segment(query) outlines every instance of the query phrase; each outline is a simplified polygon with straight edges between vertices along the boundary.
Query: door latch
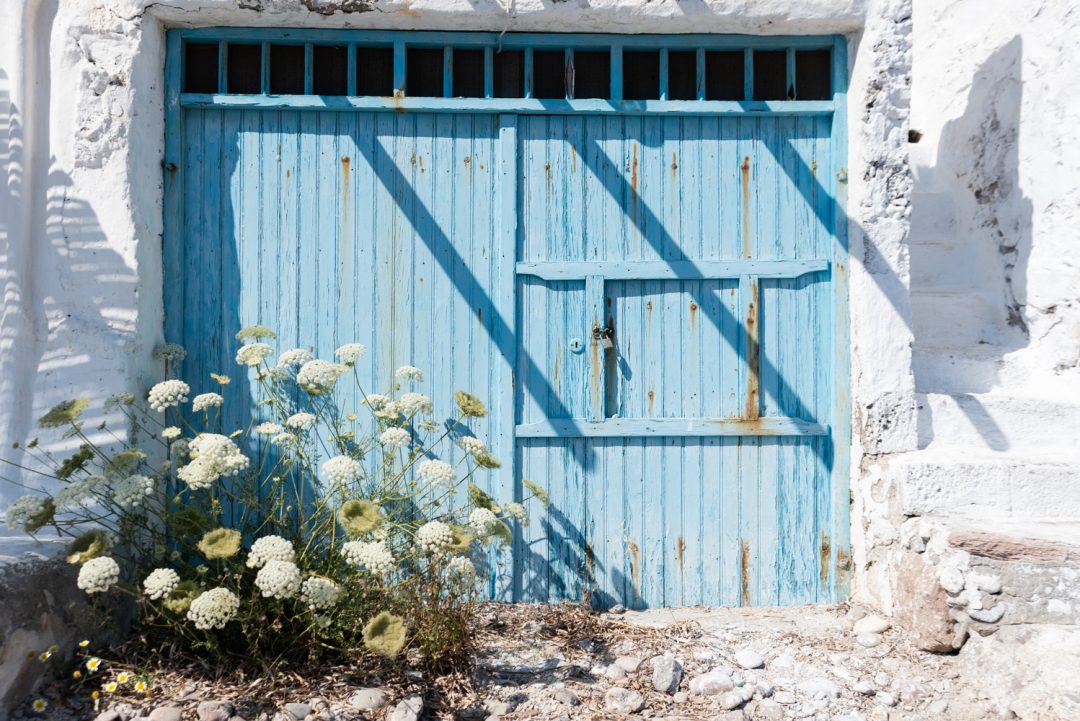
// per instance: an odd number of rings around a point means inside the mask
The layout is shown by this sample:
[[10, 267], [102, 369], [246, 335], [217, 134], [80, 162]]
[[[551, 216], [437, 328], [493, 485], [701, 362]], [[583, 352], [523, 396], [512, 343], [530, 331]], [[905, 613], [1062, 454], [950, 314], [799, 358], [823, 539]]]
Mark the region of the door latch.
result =
[[610, 323], [607, 327], [602, 327], [598, 324], [594, 324], [592, 331], [592, 336], [594, 340], [598, 340], [604, 350], [610, 350], [614, 349], [614, 327]]

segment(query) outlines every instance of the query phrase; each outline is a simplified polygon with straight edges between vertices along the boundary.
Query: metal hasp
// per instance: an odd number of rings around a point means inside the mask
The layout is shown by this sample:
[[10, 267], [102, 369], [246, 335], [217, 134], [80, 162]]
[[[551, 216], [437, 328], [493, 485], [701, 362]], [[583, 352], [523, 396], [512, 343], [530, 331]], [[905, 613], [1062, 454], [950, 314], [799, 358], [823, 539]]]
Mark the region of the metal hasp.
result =
[[[508, 600], [585, 601], [600, 606], [791, 604], [838, 601], [847, 595], [850, 415], [845, 193], [847, 48], [843, 37], [469, 33], [250, 28], [169, 29], [166, 73], [165, 232], [165, 337], [189, 350], [181, 372], [196, 393], [211, 390], [209, 375], [233, 368], [236, 328], [257, 323], [277, 330], [279, 347], [303, 347], [328, 360], [346, 342], [366, 343], [372, 351], [354, 367], [364, 389], [382, 393], [397, 366], [423, 367], [436, 409], [452, 409], [457, 388], [485, 397], [490, 413], [464, 429], [487, 442], [503, 468], [470, 477], [502, 503], [525, 498], [527, 478], [551, 497], [547, 511], [534, 504], [534, 522], [515, 526], [512, 546], [490, 554], [489, 596]], [[261, 412], [254, 378], [226, 385], [224, 428], [244, 427]], [[454, 447], [442, 459], [458, 465], [464, 451]], [[360, 409], [363, 399], [344, 394], [343, 406]]]

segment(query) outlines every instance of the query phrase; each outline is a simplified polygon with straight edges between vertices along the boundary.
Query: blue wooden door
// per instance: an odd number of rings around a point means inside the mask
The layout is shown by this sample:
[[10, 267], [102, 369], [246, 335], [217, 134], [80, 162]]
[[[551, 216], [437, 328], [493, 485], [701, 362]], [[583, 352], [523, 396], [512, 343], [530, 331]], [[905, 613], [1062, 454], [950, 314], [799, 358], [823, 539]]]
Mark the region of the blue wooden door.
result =
[[[425, 369], [436, 408], [450, 408], [459, 387], [487, 398], [492, 413], [481, 429], [504, 467], [485, 482], [500, 499], [521, 496], [523, 478], [546, 488], [552, 502], [493, 562], [504, 573], [491, 595], [509, 600], [584, 600], [597, 605], [790, 604], [834, 600], [846, 593], [848, 453], [842, 39], [685, 37], [681, 60], [696, 78], [687, 89], [696, 99], [676, 99], [675, 52], [654, 49], [669, 39], [592, 37], [293, 31], [184, 30], [170, 32], [165, 245], [166, 337], [189, 349], [183, 372], [196, 393], [214, 389], [208, 374], [233, 368], [236, 328], [257, 323], [276, 329], [280, 348], [302, 347], [328, 359], [339, 344], [361, 341], [372, 349], [357, 369], [369, 389], [404, 363]], [[656, 99], [624, 101], [623, 44], [657, 55], [660, 73]], [[831, 89], [826, 100], [792, 100], [800, 47], [826, 48]], [[609, 59], [611, 97], [575, 97], [574, 43]], [[435, 97], [411, 97], [405, 90], [411, 42], [442, 48], [441, 84], [420, 77]], [[303, 45], [303, 73], [292, 93], [273, 94], [272, 45], [282, 38]], [[714, 53], [745, 57], [745, 99], [710, 99]], [[387, 48], [394, 95], [364, 95], [363, 49], [368, 42]], [[788, 45], [761, 55], [780, 58], [779, 100], [758, 100], [753, 46], [768, 42]], [[349, 63], [339, 95], [318, 95], [318, 47], [332, 41]], [[237, 42], [260, 48], [253, 88], [239, 93], [227, 58]], [[248, 423], [253, 387], [239, 382], [226, 386], [227, 426]], [[555, 44], [563, 98], [541, 97], [541, 49]], [[455, 52], [480, 64], [477, 97], [456, 97]], [[519, 93], [507, 90], [497, 51], [520, 52]], [[214, 59], [205, 88], [192, 81], [194, 57]], [[587, 86], [583, 51], [577, 89]]]

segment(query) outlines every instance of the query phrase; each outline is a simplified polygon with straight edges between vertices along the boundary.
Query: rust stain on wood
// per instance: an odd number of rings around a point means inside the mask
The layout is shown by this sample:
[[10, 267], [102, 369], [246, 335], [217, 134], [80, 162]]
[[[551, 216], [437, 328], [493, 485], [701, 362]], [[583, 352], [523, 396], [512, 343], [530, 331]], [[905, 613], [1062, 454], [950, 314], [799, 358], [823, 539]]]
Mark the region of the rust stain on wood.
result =
[[684, 559], [686, 546], [684, 538], [681, 535], [677, 537], [676, 546], [676, 555], [680, 573], [684, 572]]
[[748, 156], [744, 156], [743, 162], [740, 167], [741, 175], [742, 222], [742, 250], [744, 259], [749, 259], [751, 256], [750, 239], [750, 160]]
[[674, 181], [677, 177], [678, 165], [677, 158], [676, 154], [673, 152], [670, 166], [672, 178]]
[[831, 546], [830, 537], [824, 532], [821, 533], [820, 547], [819, 551], [820, 555], [819, 573], [821, 582], [823, 588], [827, 586], [830, 574], [831, 560]]
[[634, 597], [639, 596], [641, 567], [640, 566], [640, 552], [635, 538], [627, 538], [626, 541], [631, 563], [631, 581]]
[[697, 303], [692, 301], [689, 306], [690, 316], [689, 321], [691, 330], [694, 330], [696, 326], [696, 320], [698, 308]]
[[749, 591], [750, 585], [750, 547], [747, 540], [741, 539], [740, 567], [741, 571], [741, 606], [750, 606], [750, 595]]
[[760, 351], [757, 298], [758, 294], [757, 281], [753, 279], [750, 283], [751, 300], [748, 304], [746, 323], [747, 359], [747, 392], [744, 412], [747, 419], [756, 419], [760, 417], [760, 411], [759, 394], [760, 390], [759, 371], [759, 359]]

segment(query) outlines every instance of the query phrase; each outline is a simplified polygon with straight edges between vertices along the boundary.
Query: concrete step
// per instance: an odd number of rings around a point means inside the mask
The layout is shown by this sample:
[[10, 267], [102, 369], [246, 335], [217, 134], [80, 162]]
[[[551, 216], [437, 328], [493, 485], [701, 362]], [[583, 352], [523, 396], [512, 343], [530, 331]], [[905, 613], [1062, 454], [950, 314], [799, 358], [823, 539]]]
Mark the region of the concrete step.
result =
[[1080, 521], [1080, 456], [1061, 454], [1056, 456], [982, 453], [969, 448], [941, 448], [896, 455], [888, 460], [889, 473], [899, 482], [902, 514], [910, 516], [929, 516], [977, 521], [1028, 523], [1052, 521]]
[[912, 243], [909, 247], [912, 295], [927, 292], [971, 291], [978, 292], [992, 285], [1001, 286], [1000, 268], [990, 267], [991, 259], [972, 249], [969, 244], [946, 240]]
[[1019, 397], [995, 393], [965, 394], [917, 393], [919, 448], [966, 449], [972, 451], [1036, 455], [1059, 454], [1069, 457], [1080, 455], [1080, 404], [1051, 398]]
[[1001, 387], [1015, 388], [1025, 385], [1028, 372], [1022, 365], [1019, 358], [1010, 355], [1016, 350], [1010, 347], [985, 344], [960, 348], [952, 347], [927, 347], [916, 339], [912, 359], [916, 390], [922, 393], [966, 394], [971, 393], [985, 393]]
[[1005, 321], [1004, 303], [994, 304], [984, 295], [970, 291], [923, 291], [913, 288], [911, 295], [913, 326], [916, 342], [928, 347], [950, 347], [992, 344], [1007, 328]]

